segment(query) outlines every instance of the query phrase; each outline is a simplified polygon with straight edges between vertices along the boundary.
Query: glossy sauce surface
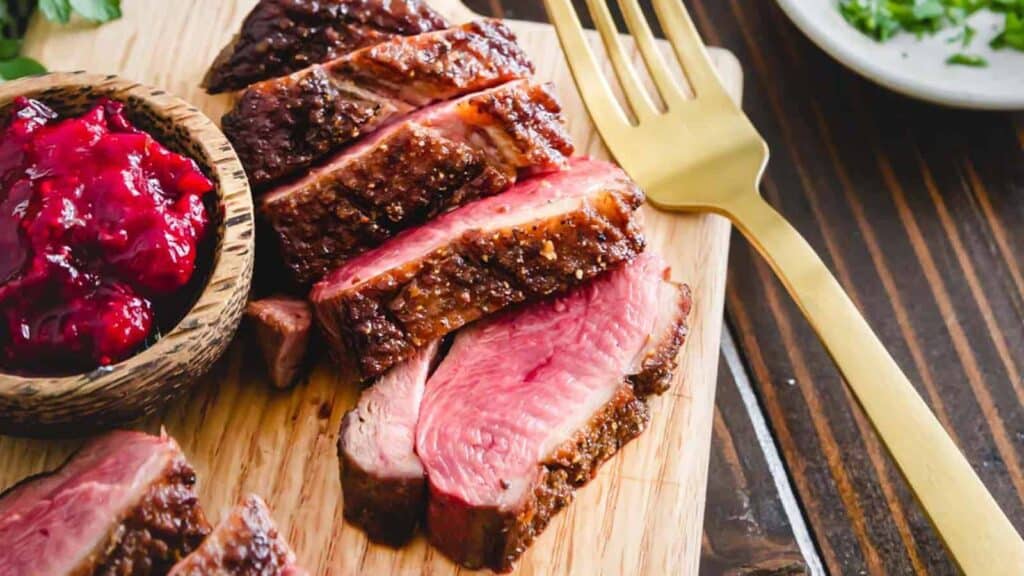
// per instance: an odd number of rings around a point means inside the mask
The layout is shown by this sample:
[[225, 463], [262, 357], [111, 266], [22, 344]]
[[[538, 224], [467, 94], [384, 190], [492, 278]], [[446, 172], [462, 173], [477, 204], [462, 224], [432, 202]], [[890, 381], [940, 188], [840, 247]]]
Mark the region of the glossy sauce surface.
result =
[[83, 369], [115, 363], [139, 349], [152, 334], [160, 306], [184, 288], [195, 273], [198, 248], [210, 222], [202, 198], [214, 189], [193, 160], [173, 152], [130, 123], [120, 102], [104, 100], [79, 117], [61, 119], [41, 102], [22, 98], [15, 102], [0, 139], [0, 365], [6, 369], [56, 371]]

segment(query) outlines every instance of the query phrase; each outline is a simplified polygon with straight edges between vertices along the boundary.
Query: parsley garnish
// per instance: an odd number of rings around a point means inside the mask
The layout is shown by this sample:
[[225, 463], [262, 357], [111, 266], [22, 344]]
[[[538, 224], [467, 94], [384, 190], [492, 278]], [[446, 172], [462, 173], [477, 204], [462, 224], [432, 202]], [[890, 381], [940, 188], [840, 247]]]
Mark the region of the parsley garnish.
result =
[[[965, 23], [967, 17], [980, 10], [987, 9], [1004, 15], [1004, 26], [989, 43], [994, 49], [1008, 48], [1024, 51], [1024, 0], [839, 0], [839, 11], [849, 23], [865, 34], [883, 43], [901, 31], [920, 36], [935, 33], [948, 28], [963, 27], [958, 35], [950, 38], [950, 42], [960, 42], [963, 48], [971, 46], [977, 31]], [[946, 61], [951, 65], [983, 66], [988, 64], [982, 58], [965, 54], [954, 54]]]
[[1020, 13], [1016, 12], [1007, 12], [1003, 31], [997, 36], [990, 43], [993, 48], [999, 49], [1010, 47], [1024, 52], [1024, 8], [1022, 8]]
[[986, 67], [988, 64], [987, 60], [980, 56], [961, 53], [958, 53], [951, 56], [946, 60], [947, 64], [954, 65], [958, 65], [974, 67]]
[[88, 21], [101, 23], [120, 18], [120, 0], [37, 0], [6, 0], [0, 3], [0, 82], [29, 75], [38, 74], [46, 71], [45, 67], [33, 59], [20, 55], [22, 38], [33, 11], [37, 8], [46, 19], [65, 24], [71, 19], [73, 13]]

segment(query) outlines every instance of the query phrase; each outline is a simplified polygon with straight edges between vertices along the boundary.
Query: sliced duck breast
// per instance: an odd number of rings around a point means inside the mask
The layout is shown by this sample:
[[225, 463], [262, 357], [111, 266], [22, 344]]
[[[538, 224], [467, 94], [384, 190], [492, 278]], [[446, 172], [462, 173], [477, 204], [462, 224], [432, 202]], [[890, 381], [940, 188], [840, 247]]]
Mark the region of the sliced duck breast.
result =
[[257, 495], [247, 495], [218, 525], [200, 547], [174, 566], [168, 576], [306, 576], [306, 572], [296, 565], [295, 554], [278, 530], [264, 501]]
[[649, 417], [644, 395], [664, 388], [676, 364], [677, 352], [684, 338], [691, 301], [688, 288], [670, 281], [662, 259], [649, 253], [563, 296], [509, 311], [470, 326], [457, 334], [453, 346], [427, 385], [417, 426], [416, 450], [428, 477], [427, 531], [431, 542], [452, 559], [468, 567], [507, 571], [556, 513], [572, 500], [573, 492], [595, 476], [600, 465], [645, 429]]
[[349, 521], [363, 529], [373, 541], [399, 547], [411, 538], [424, 512], [426, 481], [423, 469], [415, 452], [415, 429], [426, 382], [438, 352], [438, 344], [434, 343], [417, 352], [413, 357], [394, 367], [362, 393], [356, 406], [344, 416], [338, 445], [345, 516]]
[[243, 21], [239, 34], [219, 54], [202, 83], [209, 93], [237, 90], [255, 82], [291, 73], [317, 63], [328, 61], [349, 52], [387, 40], [395, 36], [408, 36], [448, 27], [446, 20], [421, 0], [260, 0]]
[[641, 253], [644, 243], [640, 229], [642, 192], [618, 167], [604, 162], [577, 158], [569, 170], [532, 177], [500, 195], [474, 202], [400, 235], [338, 268], [316, 285], [310, 295], [318, 322], [338, 360], [353, 363], [363, 378], [375, 377], [413, 355], [417, 350], [472, 321], [513, 304], [566, 291]]
[[89, 574], [128, 574], [144, 576], [164, 574], [178, 559], [194, 550], [209, 532], [210, 527], [198, 503], [195, 491], [196, 475], [174, 440], [164, 434], [153, 436], [137, 432], [117, 431], [89, 441], [60, 468], [50, 473], [26, 479], [0, 496], [0, 576], [55, 576]]
[[246, 308], [246, 315], [249, 319], [264, 357], [272, 383], [278, 388], [287, 388], [294, 384], [306, 369], [313, 327], [313, 318], [312, 309], [308, 301], [284, 296], [275, 296], [249, 302]]
[[547, 87], [517, 80], [486, 91], [427, 107], [366, 137], [300, 179], [274, 189], [260, 199], [260, 210], [278, 238], [285, 263], [291, 268], [300, 284], [308, 285], [354, 256], [378, 245], [403, 230], [420, 224], [446, 211], [473, 200], [498, 193], [516, 181], [521, 170], [556, 170], [564, 167], [573, 148], [564, 126], [559, 104]]
[[449, 29], [408, 37], [399, 37], [302, 70], [289, 75], [260, 82], [246, 89], [230, 112], [222, 118], [222, 127], [238, 154], [252, 183], [259, 186], [305, 169], [358, 138], [397, 118], [427, 105], [488, 89], [516, 79], [528, 78], [533, 72], [532, 64], [516, 43], [514, 34], [499, 20], [480, 20]]

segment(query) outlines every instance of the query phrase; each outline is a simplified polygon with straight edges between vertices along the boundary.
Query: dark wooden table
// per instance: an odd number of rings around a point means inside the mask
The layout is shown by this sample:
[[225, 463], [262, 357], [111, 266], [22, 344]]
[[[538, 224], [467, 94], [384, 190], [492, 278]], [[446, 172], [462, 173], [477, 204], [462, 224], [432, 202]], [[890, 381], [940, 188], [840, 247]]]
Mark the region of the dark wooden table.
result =
[[[773, 156], [761, 192], [801, 230], [830, 266], [1019, 529], [1024, 529], [1024, 242], [1024, 114], [955, 111], [909, 100], [877, 87], [842, 67], [809, 42], [770, 0], [686, 0], [707, 43], [732, 49], [746, 69], [745, 109], [770, 144]], [[780, 284], [750, 246], [736, 236], [731, 261], [726, 312], [734, 350], [727, 339], [719, 386], [705, 526], [703, 574], [781, 574], [826, 571], [836, 574], [956, 574], [954, 565], [816, 338]], [[540, 0], [471, 0], [467, 3], [482, 13], [525, 19], [545, 19]]]

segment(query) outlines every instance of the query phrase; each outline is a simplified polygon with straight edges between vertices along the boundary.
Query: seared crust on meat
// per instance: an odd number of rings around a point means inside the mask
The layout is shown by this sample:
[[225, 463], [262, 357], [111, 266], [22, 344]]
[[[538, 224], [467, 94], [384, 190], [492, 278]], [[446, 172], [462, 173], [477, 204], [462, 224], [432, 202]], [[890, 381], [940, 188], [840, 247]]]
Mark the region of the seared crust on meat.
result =
[[[519, 167], [562, 168], [575, 150], [571, 137], [567, 132], [561, 104], [557, 98], [552, 84], [531, 84], [525, 87], [520, 83], [522, 89], [491, 91], [482, 98], [474, 98], [465, 102], [468, 126], [472, 126], [477, 136], [495, 146], [506, 147], [525, 157], [527, 161]], [[487, 150], [491, 156], [497, 155], [497, 150]]]
[[515, 34], [501, 19], [481, 19], [432, 34], [404, 38], [376, 45], [331, 63], [329, 67], [332, 73], [357, 81], [359, 86], [395, 96], [409, 94], [408, 100], [441, 99], [447, 94], [482, 88], [481, 81], [494, 85], [520, 78], [527, 78], [535, 72], [532, 62], [518, 44]]
[[438, 346], [428, 346], [406, 363], [395, 368], [362, 392], [358, 402], [343, 418], [337, 445], [340, 463], [345, 519], [363, 529], [374, 542], [397, 547], [409, 540], [420, 522], [425, 508], [426, 482], [424, 470], [415, 451], [415, 428], [418, 421], [420, 404], [432, 367], [436, 364]]
[[337, 85], [323, 67], [315, 66], [306, 71], [284, 78], [262, 82], [246, 90], [233, 109], [222, 118], [222, 128], [234, 147], [252, 183], [259, 186], [311, 164], [331, 151], [335, 146], [353, 139], [379, 125], [381, 119], [397, 111], [380, 102]]
[[423, 516], [426, 498], [426, 478], [421, 475], [417, 477], [382, 477], [366, 470], [344, 450], [340, 440], [346, 436], [346, 430], [360, 414], [354, 410], [347, 413], [343, 421], [339, 440], [338, 453], [341, 464], [341, 481], [343, 488], [343, 508], [345, 519], [364, 530], [372, 541], [394, 547], [401, 547], [412, 537]]
[[198, 549], [173, 567], [168, 576], [209, 576], [213, 575], [250, 576], [305, 575], [295, 564], [295, 555], [275, 525], [264, 502], [257, 495], [247, 495], [219, 524]]
[[457, 97], [531, 75], [534, 67], [517, 44], [514, 35], [500, 20], [482, 20], [434, 33], [391, 40], [347, 55], [322, 65], [315, 65], [294, 74], [261, 82], [248, 88], [231, 111], [222, 118], [222, 127], [238, 154], [252, 182], [258, 186], [299, 171], [399, 115], [428, 104]]
[[258, 81], [290, 73], [398, 35], [408, 36], [447, 27], [446, 20], [420, 0], [260, 0], [243, 22], [240, 33], [219, 55], [204, 78], [203, 85], [210, 93], [236, 90]]
[[434, 494], [428, 496], [426, 525], [431, 543], [455, 561], [469, 568], [487, 568], [499, 572], [510, 572], [514, 563], [546, 527], [554, 515], [571, 503], [575, 491], [595, 477], [601, 465], [615, 454], [627, 443], [641, 434], [649, 422], [649, 410], [646, 400], [647, 394], [666, 391], [677, 362], [676, 358], [687, 333], [686, 319], [692, 304], [689, 287], [683, 284], [680, 288], [680, 314], [644, 361], [642, 372], [626, 380], [614, 396], [590, 421], [588, 425], [546, 459], [532, 494], [520, 508], [511, 511], [474, 507]]
[[494, 194], [509, 185], [511, 175], [489, 167], [481, 153], [464, 144], [452, 141], [435, 132], [415, 126], [395, 134], [383, 146], [361, 158], [350, 168], [319, 177], [298, 191], [263, 201], [259, 208], [278, 239], [285, 262], [300, 285], [309, 285], [354, 256], [382, 243], [402, 229], [424, 222], [447, 210], [483, 196]]
[[684, 283], [680, 287], [678, 316], [671, 325], [670, 330], [656, 347], [646, 355], [641, 364], [642, 368], [640, 373], [631, 377], [630, 381], [639, 396], [644, 397], [665, 392], [670, 387], [672, 375], [677, 367], [678, 352], [684, 342], [688, 332], [688, 326], [686, 321], [689, 316], [692, 305], [692, 295], [690, 287]]
[[605, 191], [593, 197], [577, 211], [493, 232], [470, 232], [424, 258], [369, 279], [352, 289], [313, 302], [319, 322], [340, 361], [353, 361], [364, 378], [379, 375], [397, 363], [410, 357], [416, 350], [474, 320], [513, 304], [563, 291], [580, 284], [619, 263], [633, 259], [645, 246], [636, 211], [643, 201], [643, 194], [635, 185], [623, 183], [623, 188]]
[[164, 574], [179, 560], [196, 549], [210, 532], [211, 528], [199, 504], [195, 490], [196, 476], [194, 471], [182, 457], [171, 462], [161, 481], [149, 488], [142, 500], [111, 534], [111, 540], [106, 549], [105, 557], [90, 574], [99, 575], [130, 575], [137, 576]]
[[[446, 211], [476, 199], [497, 193], [516, 181], [518, 168], [524, 166], [561, 167], [574, 149], [563, 125], [560, 106], [545, 86], [523, 84], [471, 97], [460, 108], [459, 114], [472, 116], [463, 125], [480, 140], [472, 142], [414, 122], [401, 127], [366, 151], [297, 185], [287, 191], [264, 196], [259, 207], [278, 238], [284, 258], [299, 284], [307, 286], [360, 253], [377, 246], [400, 231], [420, 224]], [[513, 159], [504, 154], [519, 155]]]
[[[583, 486], [595, 476], [599, 467], [628, 442], [639, 435], [648, 426], [649, 410], [645, 402], [636, 396], [630, 385], [625, 384], [613, 398], [572, 441], [559, 450], [543, 465], [539, 481], [532, 496], [521, 510], [509, 513], [490, 508], [475, 508], [431, 494], [427, 509], [428, 536], [432, 544], [459, 564], [473, 569], [488, 568], [497, 572], [509, 572], [514, 562], [546, 527], [553, 515], [572, 502], [575, 490]], [[461, 527], [457, 529], [432, 528], [441, 524]]]

